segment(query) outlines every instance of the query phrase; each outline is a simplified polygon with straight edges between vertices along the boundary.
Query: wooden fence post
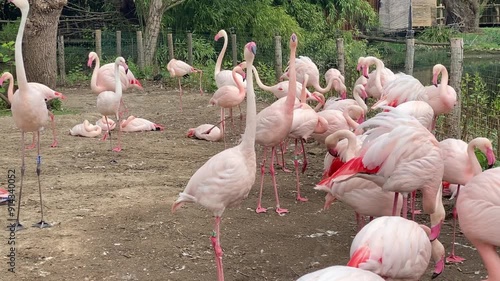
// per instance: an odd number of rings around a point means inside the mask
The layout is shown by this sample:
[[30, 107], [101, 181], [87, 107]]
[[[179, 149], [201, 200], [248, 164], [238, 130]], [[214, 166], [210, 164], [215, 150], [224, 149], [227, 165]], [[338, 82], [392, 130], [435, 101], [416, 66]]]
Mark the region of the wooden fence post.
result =
[[449, 132], [445, 136], [449, 138], [454, 138], [461, 139], [461, 84], [463, 68], [463, 38], [450, 38], [451, 52], [450, 80], [450, 86], [454, 88], [456, 92], [457, 96], [457, 104], [454, 108], [452, 112], [446, 116], [445, 123], [445, 127]]
[[58, 36], [58, 63], [60, 82], [61, 80], [62, 84], [66, 84], [65, 67], [65, 62], [64, 43], [64, 36], [60, 35], [62, 36]]
[[102, 59], [102, 34], [100, 29], [96, 29], [98, 30], [95, 30], [95, 44], [96, 52], [99, 58]]
[[171, 28], [168, 28], [167, 31], [167, 40], [169, 52], [169, 60], [174, 59], [174, 54], [173, 37]]
[[238, 64], [237, 53], [237, 40], [236, 34], [234, 28], [231, 28], [231, 37], [232, 49], [232, 53], [233, 67], [234, 67]]
[[143, 40], [142, 31], [137, 31], [136, 33], [137, 41], [138, 59], [138, 63], [137, 61], [138, 66], [141, 71], [144, 71], [145, 64], [144, 57], [144, 51]]
[[121, 37], [121, 31], [116, 31], [116, 52], [117, 56], [122, 56], [121, 53], [122, 46]]
[[275, 37], [275, 70], [276, 80], [280, 81], [279, 80], [282, 74], [282, 53], [281, 36], [277, 35]]
[[414, 49], [415, 43], [415, 39], [411, 38], [407, 38], [409, 39], [406, 39], [406, 52], [405, 69], [405, 73], [409, 75], [413, 75], [414, 63], [414, 57], [415, 47]]
[[337, 38], [336, 44], [337, 46], [337, 52], [338, 56], [337, 61], [337, 65], [338, 69], [341, 73], [341, 74], [345, 76], [345, 57], [344, 46], [344, 42], [343, 38]]
[[189, 32], [187, 34], [187, 39], [188, 57], [188, 64], [192, 66], [193, 64], [193, 49], [192, 38], [192, 34], [193, 33]]

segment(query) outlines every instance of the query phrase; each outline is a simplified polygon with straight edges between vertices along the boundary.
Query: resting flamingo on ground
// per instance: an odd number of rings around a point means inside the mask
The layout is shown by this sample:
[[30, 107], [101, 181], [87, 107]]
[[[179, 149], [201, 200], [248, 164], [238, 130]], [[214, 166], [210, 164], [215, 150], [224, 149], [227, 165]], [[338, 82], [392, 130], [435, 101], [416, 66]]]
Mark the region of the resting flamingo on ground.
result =
[[[42, 84], [34, 82], [27, 82], [31, 87], [35, 87], [37, 89], [37, 93], [41, 93], [46, 102], [57, 98], [63, 100], [66, 98], [61, 92], [57, 92]], [[12, 103], [13, 95], [18, 93], [18, 90], [14, 93], [13, 89], [14, 85], [14, 80], [13, 75], [9, 72], [4, 72], [0, 78], [0, 87], [5, 80], [9, 80], [9, 85], [7, 90], [7, 94], [9, 103]], [[56, 132], [54, 115], [49, 109], [48, 113], [51, 121], [51, 126], [53, 138], [53, 141], [50, 147], [57, 147], [58, 141], [56, 136]], [[37, 142], [35, 133], [33, 133], [33, 137], [32, 144], [25, 149], [31, 149], [35, 148]]]
[[488, 277], [485, 281], [495, 281], [500, 280], [500, 258], [496, 250], [500, 245], [500, 226], [498, 222], [500, 215], [500, 168], [494, 168], [485, 171], [473, 177], [461, 190], [456, 202], [457, 206], [458, 216], [459, 223], [462, 231], [470, 242], [474, 245], [478, 252], [488, 273]]
[[[365, 88], [368, 96], [379, 100], [383, 93], [384, 92], [383, 87], [389, 82], [395, 79], [396, 76], [390, 69], [386, 68], [382, 60], [372, 56], [366, 57], [360, 57], [358, 60], [358, 65], [357, 67], [358, 71], [362, 71], [363, 75], [367, 80], [366, 81]], [[355, 84], [364, 84], [365, 80], [359, 77]], [[375, 63], [376, 69], [369, 73], [369, 67]]]
[[[407, 217], [407, 195], [414, 190], [421, 190], [423, 195], [422, 202], [424, 212], [428, 214], [434, 213], [436, 209], [436, 195], [441, 184], [444, 167], [439, 144], [434, 135], [430, 132], [413, 117], [400, 113], [395, 109], [388, 107], [383, 108], [390, 111], [380, 113], [359, 125], [358, 130], [369, 129], [363, 133], [367, 136], [363, 142], [363, 146], [358, 156], [350, 160], [331, 176], [330, 180], [337, 182], [353, 177], [359, 177], [373, 181], [384, 190], [396, 192], [395, 203], [396, 203], [398, 192], [403, 194], [403, 217]], [[394, 216], [396, 213], [396, 204], [394, 204]]]
[[[436, 122], [438, 116], [442, 114], [446, 114], [452, 111], [457, 102], [457, 96], [456, 92], [452, 87], [448, 85], [448, 72], [445, 66], [441, 64], [436, 64], [433, 68], [433, 73], [432, 86], [425, 87], [427, 94], [428, 98], [427, 103], [433, 108], [434, 112], [434, 118], [432, 128], [434, 130]], [[438, 77], [441, 73], [441, 81], [438, 85]]]
[[229, 85], [225, 85], [217, 89], [217, 90], [213, 95], [209, 102], [212, 106], [220, 106], [220, 115], [221, 129], [225, 145], [226, 144], [225, 139], [225, 109], [234, 107], [238, 106], [242, 103], [246, 96], [245, 89], [242, 83], [238, 80], [237, 76], [237, 72], [242, 70], [243, 67], [247, 67], [245, 62], [233, 68], [232, 73], [234, 79], [235, 79], [237, 86]]
[[10, 0], [21, 12], [21, 19], [15, 42], [15, 55], [16, 73], [18, 88], [18, 92], [12, 96], [11, 107], [12, 117], [16, 126], [21, 130], [21, 169], [20, 182], [18, 186], [19, 190], [19, 197], [15, 199], [18, 201], [17, 214], [15, 225], [15, 231], [24, 228], [20, 223], [20, 217], [21, 199], [25, 169], [25, 132], [31, 132], [36, 133], [38, 138], [37, 145], [37, 163], [36, 170], [38, 181], [38, 185], [40, 200], [41, 221], [33, 225], [35, 227], [44, 228], [52, 226], [44, 221], [41, 181], [40, 179], [41, 171], [40, 138], [40, 129], [45, 126], [48, 120], [48, 110], [44, 99], [44, 95], [39, 88], [31, 86], [27, 81], [22, 52], [22, 41], [30, 6], [28, 0]]
[[275, 211], [279, 214], [287, 213], [289, 210], [281, 208], [279, 201], [279, 196], [276, 181], [276, 174], [274, 168], [274, 156], [276, 151], [276, 147], [282, 143], [288, 135], [293, 121], [293, 110], [296, 99], [296, 88], [295, 57], [298, 40], [295, 32], [290, 39], [290, 68], [289, 66], [290, 78], [289, 90], [287, 96], [278, 100], [258, 113], [257, 116], [256, 143], [263, 146], [263, 158], [260, 166], [261, 178], [260, 189], [256, 211], [258, 213], [267, 212], [267, 209], [262, 207], [261, 203], [264, 181], [264, 177], [266, 165], [267, 151], [271, 147], [271, 160], [269, 166], [270, 173], [272, 178], [276, 201], [276, 207]]
[[[306, 202], [308, 199], [301, 196], [300, 191], [300, 182], [298, 156], [302, 150], [303, 162], [302, 173], [304, 173], [308, 164], [304, 142], [310, 137], [312, 133], [324, 133], [327, 129], [328, 123], [326, 119], [318, 115], [318, 113], [306, 103], [306, 90], [304, 86], [301, 91], [301, 102], [299, 106], [294, 109], [292, 125], [289, 132], [288, 137], [294, 139], [295, 143], [294, 160], [294, 164], [296, 175], [296, 186], [297, 190], [296, 201]], [[298, 145], [299, 140], [301, 145], [300, 149]]]
[[221, 131], [219, 127], [217, 125], [207, 124], [202, 124], [195, 128], [190, 128], [188, 131], [186, 136], [189, 137], [194, 138], [201, 139], [214, 142], [219, 141], [222, 137]]
[[356, 267], [373, 272], [383, 277], [387, 280], [408, 280], [417, 281], [423, 276], [429, 264], [431, 257], [435, 264], [435, 269], [433, 273], [433, 279], [441, 274], [444, 269], [444, 246], [436, 239], [430, 243], [428, 235], [430, 231], [426, 226], [417, 224], [416, 222], [395, 216], [385, 216], [374, 219], [359, 231], [356, 235], [351, 245], [350, 252], [351, 257], [348, 266]]
[[127, 119], [122, 121], [121, 123], [120, 130], [124, 132], [134, 132], [155, 131], [163, 131], [165, 127], [161, 125], [148, 120], [143, 118], [139, 118], [132, 115], [127, 118]]
[[213, 156], [193, 174], [183, 192], [179, 194], [179, 198], [175, 202], [172, 207], [172, 213], [185, 203], [197, 203], [212, 211], [215, 217], [215, 222], [214, 231], [211, 237], [212, 245], [214, 250], [217, 268], [217, 276], [219, 281], [223, 281], [224, 279], [222, 260], [223, 251], [220, 245], [220, 228], [221, 216], [226, 208], [238, 206], [248, 195], [255, 181], [256, 167], [255, 141], [256, 127], [256, 108], [255, 95], [253, 85], [253, 76], [251, 68], [256, 50], [256, 43], [250, 42], [245, 45], [244, 52], [244, 57], [248, 64], [247, 73], [248, 80], [247, 89], [248, 99], [247, 97], [246, 127], [240, 144], [234, 147], [225, 150]]
[[335, 265], [337, 266], [332, 266], [319, 270], [309, 273], [301, 277], [296, 281], [350, 281], [354, 280], [359, 281], [384, 281], [384, 279], [378, 275], [372, 272], [365, 270], [357, 268], [347, 266], [343, 266]]
[[120, 74], [120, 65], [124, 68], [126, 73], [128, 71], [128, 67], [123, 57], [117, 57], [115, 61], [115, 91], [105, 91], [100, 93], [97, 98], [97, 109], [100, 114], [104, 116], [106, 125], [108, 124], [108, 131], [110, 135], [110, 143], [112, 151], [119, 152], [121, 151], [121, 145], [120, 140], [121, 134], [121, 130], [119, 127], [117, 141], [118, 143], [114, 149], [112, 145], [111, 135], [111, 131], [109, 127], [109, 123], [107, 117], [112, 115], [116, 116], [118, 125], [120, 122], [119, 110], [122, 98], [122, 85], [119, 78]]
[[97, 136], [101, 134], [102, 130], [100, 126], [96, 125], [92, 125], [88, 120], [84, 120], [83, 123], [75, 125], [72, 129], [69, 130], [69, 134], [73, 136], [77, 136], [88, 137], [92, 138]]
[[[493, 165], [496, 161], [491, 141], [486, 138], [479, 137], [472, 140], [468, 143], [458, 139], [449, 138], [441, 141], [439, 145], [441, 149], [444, 163], [444, 169], [443, 180], [451, 184], [458, 184], [456, 195], [459, 196], [460, 190], [460, 186], [466, 185], [473, 177], [482, 173], [482, 169], [475, 153], [476, 148], [486, 155], [488, 165]], [[455, 255], [455, 238], [456, 216], [456, 207], [453, 208], [454, 230], [453, 235], [452, 250], [450, 255], [446, 260], [450, 262], [463, 262], [463, 258]]]
[[181, 79], [182, 77], [190, 74], [191, 73], [200, 73], [200, 86], [200, 95], [204, 94], [203, 93], [202, 86], [202, 77], [203, 71], [199, 69], [197, 69], [188, 64], [183, 61], [175, 59], [171, 59], [167, 65], [167, 69], [170, 75], [170, 77], [176, 77], [178, 81], [180, 96], [179, 94], [180, 106], [181, 111], [182, 109], [182, 96], [183, 92], [181, 83]]

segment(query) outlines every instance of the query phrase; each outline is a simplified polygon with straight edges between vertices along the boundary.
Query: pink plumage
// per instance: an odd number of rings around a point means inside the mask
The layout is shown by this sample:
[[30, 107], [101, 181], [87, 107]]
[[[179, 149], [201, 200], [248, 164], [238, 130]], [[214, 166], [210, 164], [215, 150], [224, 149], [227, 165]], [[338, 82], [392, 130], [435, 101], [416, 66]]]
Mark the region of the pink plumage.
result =
[[143, 118], [139, 118], [132, 115], [127, 118], [127, 119], [122, 121], [121, 124], [121, 131], [126, 132], [135, 132], [154, 131], [158, 131], [156, 130], [162, 131], [164, 130], [164, 126], [160, 125], [148, 120]]
[[102, 130], [100, 126], [96, 125], [92, 125], [88, 120], [84, 120], [83, 123], [75, 125], [72, 129], [69, 130], [69, 134], [73, 136], [79, 136], [92, 138], [97, 136], [101, 134]]
[[220, 128], [215, 125], [209, 124], [202, 124], [195, 128], [190, 128], [187, 133], [187, 137], [189, 137], [210, 141], [214, 141], [212, 142], [219, 141], [222, 137], [222, 136]]
[[[378, 100], [382, 95], [384, 91], [383, 88], [386, 84], [396, 78], [394, 73], [389, 69], [385, 67], [383, 61], [375, 57], [368, 56], [370, 57], [362, 57], [358, 59], [358, 70], [362, 70], [363, 76], [361, 77], [365, 77], [366, 81], [360, 77], [356, 83], [364, 85], [368, 96], [372, 97]], [[375, 63], [376, 69], [369, 73], [369, 67]]]
[[354, 281], [383, 281], [384, 279], [376, 274], [366, 270], [345, 266], [340, 266], [338, 265], [329, 267], [309, 273], [296, 280], [299, 281]]

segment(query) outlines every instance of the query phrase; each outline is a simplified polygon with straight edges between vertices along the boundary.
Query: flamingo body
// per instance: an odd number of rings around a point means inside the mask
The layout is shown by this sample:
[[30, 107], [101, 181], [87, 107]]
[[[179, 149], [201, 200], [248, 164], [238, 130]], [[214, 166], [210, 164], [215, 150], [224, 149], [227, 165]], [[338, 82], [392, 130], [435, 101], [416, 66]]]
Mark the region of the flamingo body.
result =
[[78, 124], [73, 127], [73, 128], [69, 130], [70, 135], [77, 136], [88, 137], [92, 138], [97, 136], [101, 134], [102, 130], [100, 126], [96, 125], [92, 125], [88, 120], [84, 120], [83, 124]]
[[384, 279], [378, 275], [369, 271], [364, 270], [357, 268], [345, 266], [332, 266], [327, 268], [326, 268], [309, 273], [296, 280], [299, 281], [350, 281], [354, 280], [359, 281], [383, 281]]

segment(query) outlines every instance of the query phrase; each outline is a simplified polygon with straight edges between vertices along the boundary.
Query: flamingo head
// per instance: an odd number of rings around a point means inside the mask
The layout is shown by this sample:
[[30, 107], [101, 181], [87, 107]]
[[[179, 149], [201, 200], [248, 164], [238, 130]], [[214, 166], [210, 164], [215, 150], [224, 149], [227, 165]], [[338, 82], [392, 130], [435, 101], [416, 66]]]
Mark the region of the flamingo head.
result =
[[438, 78], [439, 72], [435, 72], [433, 73], [432, 84], [436, 87], [438, 87]]
[[361, 92], [360, 95], [361, 98], [365, 100], [368, 98], [368, 95], [364, 86], [362, 85], [357, 85], [362, 87], [359, 87]]
[[[252, 41], [248, 43], [245, 46], [245, 48], [249, 50], [253, 55], [256, 55], [257, 49], [256, 43]], [[245, 66], [246, 68], [246, 63]]]
[[338, 150], [337, 152], [336, 148], [331, 148], [333, 149], [328, 149], [328, 153], [332, 156], [334, 157], [338, 157], [339, 155]]
[[5, 72], [5, 74], [4, 72], [0, 78], [0, 86], [2, 86], [4, 81], [8, 79], [11, 79], [12, 78], [12, 74], [8, 73], [10, 72]]
[[342, 90], [340, 95], [341, 99], [346, 99], [347, 97], [347, 92], [344, 88], [344, 90]]
[[222, 37], [223, 37], [228, 34], [224, 31], [226, 30], [221, 29], [223, 30], [221, 30], [215, 35], [214, 40], [217, 41]]
[[365, 65], [365, 66], [362, 67], [363, 76], [367, 79], [369, 78], [369, 67]]
[[325, 99], [324, 95], [320, 93], [315, 91], [316, 92], [311, 93], [311, 97], [318, 102], [323, 105], [325, 104]]
[[331, 205], [336, 199], [335, 195], [334, 197], [329, 191], [325, 197], [325, 201], [324, 208], [322, 209], [326, 210], [329, 209], [329, 208]]
[[97, 53], [93, 52], [90, 52], [88, 56], [88, 60], [87, 65], [88, 67], [92, 67], [93, 61], [97, 59], [98, 57]]
[[193, 137], [195, 133], [195, 128], [190, 128], [187, 132], [186, 137]]
[[494, 153], [491, 147], [487, 147], [486, 150], [486, 156], [488, 164], [488, 168], [490, 168], [495, 164], [496, 160]]
[[20, 9], [30, 8], [29, 7], [29, 2], [26, 0], [8, 0], [7, 2], [13, 3], [14, 5]]
[[115, 61], [115, 64], [123, 67], [125, 71], [125, 73], [127, 73], [129, 69], [127, 64], [126, 63], [125, 59], [122, 57], [117, 57]]
[[66, 98], [62, 93], [58, 92], [54, 92], [55, 99], [56, 98], [58, 98], [62, 100], [65, 100]]

